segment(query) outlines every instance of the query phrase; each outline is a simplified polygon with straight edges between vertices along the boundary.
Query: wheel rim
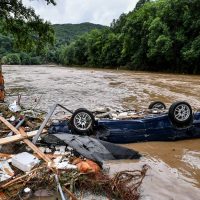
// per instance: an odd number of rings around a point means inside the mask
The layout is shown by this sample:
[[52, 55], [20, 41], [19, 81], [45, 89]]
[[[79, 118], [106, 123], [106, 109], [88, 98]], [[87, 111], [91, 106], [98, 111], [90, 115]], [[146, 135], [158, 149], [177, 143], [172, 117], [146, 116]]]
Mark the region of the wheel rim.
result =
[[158, 103], [154, 105], [153, 108], [154, 109], [165, 109], [164, 105], [163, 105], [159, 103]]
[[84, 112], [81, 112], [79, 113], [75, 116], [73, 122], [74, 120], [74, 125], [77, 129], [82, 131], [87, 130], [89, 129], [92, 123], [92, 119], [90, 115], [89, 114]]
[[174, 112], [174, 114], [175, 118], [179, 121], [184, 121], [188, 119], [191, 113], [189, 106], [184, 104], [181, 104], [177, 106]]

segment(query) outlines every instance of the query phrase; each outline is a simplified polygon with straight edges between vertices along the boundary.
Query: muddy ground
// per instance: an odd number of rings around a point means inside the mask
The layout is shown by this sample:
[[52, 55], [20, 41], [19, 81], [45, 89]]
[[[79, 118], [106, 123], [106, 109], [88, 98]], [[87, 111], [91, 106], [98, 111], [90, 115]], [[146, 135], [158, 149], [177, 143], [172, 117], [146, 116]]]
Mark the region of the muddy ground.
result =
[[[57, 102], [71, 109], [83, 107], [90, 109], [94, 109], [98, 107], [111, 107], [115, 109], [132, 108], [142, 109], [147, 107], [151, 101], [160, 100], [164, 102], [169, 106], [173, 102], [179, 100], [184, 100], [189, 102], [196, 111], [200, 106], [200, 76], [165, 74], [107, 70], [76, 68], [69, 68], [57, 66], [4, 66], [3, 69], [6, 85], [7, 92], [13, 92], [22, 94], [22, 104], [47, 111], [51, 105]], [[108, 162], [112, 173], [120, 170], [129, 169], [139, 169], [143, 164], [147, 164], [151, 167], [141, 189], [141, 199], [152, 200], [161, 200], [175, 199], [188, 200], [192, 199], [196, 200], [200, 199], [200, 139], [190, 140], [174, 142], [150, 142], [124, 145], [130, 148], [140, 151], [144, 156], [140, 161], [127, 161]], [[8, 97], [8, 101], [11, 101], [17, 97]]]

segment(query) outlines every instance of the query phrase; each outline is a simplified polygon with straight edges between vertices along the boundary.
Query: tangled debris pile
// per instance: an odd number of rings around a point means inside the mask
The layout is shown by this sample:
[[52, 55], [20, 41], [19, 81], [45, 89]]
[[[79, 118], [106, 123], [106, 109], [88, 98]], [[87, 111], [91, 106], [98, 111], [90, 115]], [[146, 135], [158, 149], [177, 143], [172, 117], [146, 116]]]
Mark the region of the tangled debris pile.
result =
[[[46, 122], [39, 136], [39, 139], [36, 144], [28, 139], [34, 137], [38, 134], [38, 130], [44, 120], [44, 113], [40, 113], [33, 110], [22, 109], [16, 102], [9, 106], [5, 104], [0, 104], [0, 137], [1, 135], [0, 144], [0, 199], [27, 199], [33, 196], [43, 196], [56, 195], [58, 190], [62, 200], [70, 198], [74, 200], [78, 200], [77, 191], [81, 193], [88, 191], [97, 194], [104, 194], [111, 199], [116, 199], [133, 200], [139, 198], [139, 188], [146, 174], [148, 167], [143, 165], [142, 170], [124, 171], [118, 173], [112, 177], [103, 169], [103, 162], [101, 162], [101, 157], [107, 159], [115, 159], [115, 155], [110, 152], [99, 142], [89, 137], [83, 139], [79, 136], [69, 136], [60, 134], [55, 140], [55, 135], [48, 134], [48, 127], [52, 124]], [[140, 158], [139, 154], [130, 150], [126, 152], [128, 157]], [[88, 141], [91, 145], [89, 150], [86, 145]], [[95, 147], [99, 150], [102, 154], [94, 151]], [[67, 116], [64, 120], [69, 119]], [[72, 140], [77, 142], [71, 142]], [[86, 146], [84, 150], [82, 148]], [[123, 153], [123, 147], [121, 147]]]

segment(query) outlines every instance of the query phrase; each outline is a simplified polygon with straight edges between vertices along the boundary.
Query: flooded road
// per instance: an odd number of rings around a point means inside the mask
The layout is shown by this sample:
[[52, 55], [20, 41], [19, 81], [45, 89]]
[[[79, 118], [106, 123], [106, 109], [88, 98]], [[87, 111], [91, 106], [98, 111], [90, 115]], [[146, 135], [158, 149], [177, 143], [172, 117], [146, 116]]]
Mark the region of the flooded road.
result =
[[[73, 68], [68, 68], [57, 66], [4, 66], [3, 69], [6, 85], [7, 92], [13, 92], [22, 94], [22, 99], [21, 103], [27, 106], [35, 106], [46, 111], [52, 105], [56, 102], [62, 104], [70, 109], [85, 107], [89, 109], [94, 109], [98, 107], [112, 107], [113, 109], [134, 108], [140, 109], [147, 108], [151, 101], [160, 100], [164, 102], [169, 106], [173, 102], [179, 100], [184, 100], [189, 102], [196, 111], [200, 106], [200, 76], [176, 75], [168, 74], [150, 73], [93, 69]], [[139, 169], [144, 164], [148, 164], [150, 168], [141, 189], [141, 199], [152, 200], [170, 200], [174, 199], [189, 200], [196, 200], [200, 199], [200, 139], [190, 140], [174, 142], [150, 142], [124, 145], [139, 151], [145, 156], [139, 161], [115, 161], [109, 163], [110, 167], [111, 173], [121, 170], [128, 169]], [[10, 102], [17, 97], [7, 97]]]

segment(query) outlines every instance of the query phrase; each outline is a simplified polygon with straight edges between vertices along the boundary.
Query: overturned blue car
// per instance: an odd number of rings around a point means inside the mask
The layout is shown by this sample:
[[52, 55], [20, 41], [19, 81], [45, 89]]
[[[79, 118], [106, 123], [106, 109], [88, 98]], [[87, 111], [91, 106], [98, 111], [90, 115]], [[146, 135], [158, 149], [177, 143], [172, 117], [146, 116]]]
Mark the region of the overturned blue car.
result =
[[138, 119], [110, 119], [106, 118], [96, 119], [93, 113], [87, 110], [88, 109], [81, 108], [72, 113], [72, 117], [67, 121], [62, 124], [55, 124], [50, 127], [49, 133], [63, 132], [71, 134], [87, 135], [94, 136], [98, 139], [114, 143], [129, 143], [149, 141], [171, 141], [185, 139], [196, 138], [200, 137], [200, 112], [193, 112], [191, 106], [186, 102], [180, 101], [172, 104], [168, 110], [166, 110], [166, 106], [161, 102], [153, 102], [149, 107], [150, 110], [162, 110], [162, 112], [153, 112], [137, 118]]

